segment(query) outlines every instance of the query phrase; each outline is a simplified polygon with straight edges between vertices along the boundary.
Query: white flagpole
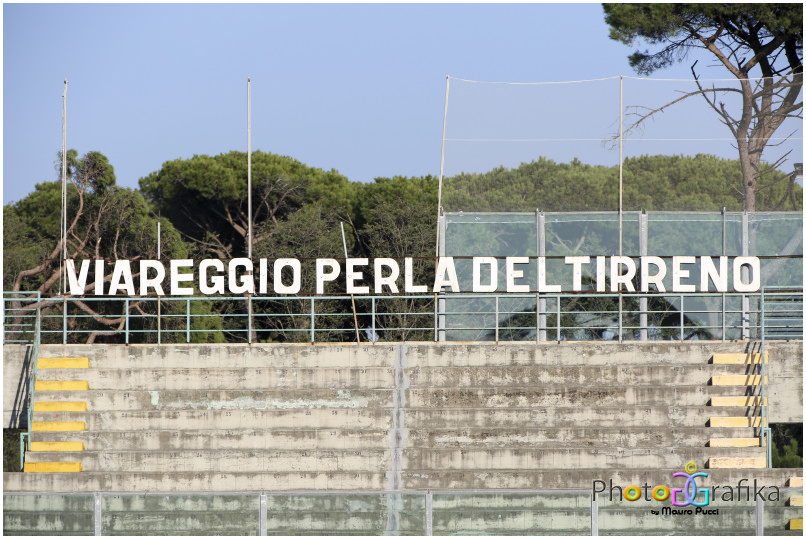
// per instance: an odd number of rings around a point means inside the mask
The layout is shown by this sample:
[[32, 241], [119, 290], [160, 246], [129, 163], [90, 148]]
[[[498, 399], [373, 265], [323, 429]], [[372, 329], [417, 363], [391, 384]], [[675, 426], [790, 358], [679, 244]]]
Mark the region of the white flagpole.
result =
[[[64, 78], [63, 107], [62, 160], [62, 219], [61, 226], [62, 248], [62, 255], [60, 263], [60, 274], [62, 270], [62, 260], [66, 271], [67, 249], [67, 189], [66, 185], [67, 181], [67, 159], [66, 136], [66, 119], [67, 113], [66, 96], [68, 80]], [[64, 274], [60, 280], [60, 292], [66, 295], [66, 286], [64, 282]]]
[[[252, 256], [252, 238], [253, 234], [252, 227], [252, 201], [251, 178], [251, 79], [249, 76], [247, 79], [247, 160], [248, 176], [247, 180], [248, 200], [248, 228], [247, 232], [248, 240], [248, 257], [251, 262]], [[248, 294], [247, 304], [248, 302], [248, 343], [252, 344], [252, 311], [251, 294]]]

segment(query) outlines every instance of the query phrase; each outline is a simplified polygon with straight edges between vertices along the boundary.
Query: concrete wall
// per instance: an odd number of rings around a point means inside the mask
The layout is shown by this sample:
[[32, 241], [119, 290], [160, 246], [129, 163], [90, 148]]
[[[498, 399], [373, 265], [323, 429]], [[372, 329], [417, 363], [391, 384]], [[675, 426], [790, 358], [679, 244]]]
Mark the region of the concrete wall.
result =
[[[42, 346], [40, 357], [88, 356], [90, 368], [39, 369], [39, 381], [87, 381], [89, 391], [37, 391], [36, 402], [86, 401], [87, 411], [35, 412], [34, 421], [82, 422], [86, 431], [35, 432], [34, 442], [83, 441], [84, 451], [28, 452], [26, 462], [81, 462], [81, 474], [6, 474], [3, 482], [7, 490], [59, 492], [172, 490], [370, 490], [588, 488], [593, 480], [613, 478], [623, 483], [665, 480], [691, 460], [704, 469], [714, 458], [762, 459], [762, 447], [709, 447], [711, 438], [747, 438], [755, 435], [746, 416], [758, 412], [749, 406], [709, 406], [713, 397], [745, 395], [748, 388], [711, 385], [714, 376], [748, 374], [757, 366], [711, 364], [714, 353], [743, 352], [749, 345], [741, 343], [654, 343], [468, 344], [286, 345]], [[802, 342], [771, 345], [769, 371], [769, 421], [802, 421]], [[754, 464], [753, 476], [782, 486], [787, 476]], [[710, 474], [722, 484], [735, 484], [748, 470], [714, 470]], [[5, 347], [6, 368], [25, 353], [24, 347]], [[737, 418], [735, 426], [714, 427], [715, 418]], [[19, 407], [8, 415], [25, 416]], [[8, 378], [24, 379], [19, 372]]]

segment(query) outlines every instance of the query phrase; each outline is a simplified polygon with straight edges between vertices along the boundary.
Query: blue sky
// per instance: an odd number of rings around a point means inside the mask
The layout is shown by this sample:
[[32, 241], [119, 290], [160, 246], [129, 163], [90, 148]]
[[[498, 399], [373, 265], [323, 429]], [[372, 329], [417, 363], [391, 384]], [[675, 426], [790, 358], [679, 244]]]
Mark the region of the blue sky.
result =
[[[542, 82], [633, 76], [626, 59], [633, 49], [610, 40], [599, 4], [3, 4], [3, 203], [16, 201], [30, 193], [38, 182], [58, 179], [54, 164], [61, 145], [63, 79], [68, 78], [67, 146], [81, 153], [97, 149], [111, 159], [120, 185], [132, 187], [167, 160], [246, 149], [246, 79], [252, 79], [252, 149], [288, 155], [310, 166], [337, 170], [353, 181], [371, 181], [378, 176], [439, 174], [446, 76], [479, 81]], [[618, 127], [618, 79], [580, 87], [480, 85], [451, 80], [447, 138], [526, 138], [532, 142], [457, 142], [446, 143], [445, 175], [466, 171], [482, 172], [499, 165], [512, 167], [542, 155], [565, 163], [574, 157], [591, 164], [617, 165], [618, 153], [596, 141]], [[705, 152], [734, 158], [729, 141], [651, 142], [652, 138], [721, 138], [729, 134], [701, 104], [666, 115], [641, 144], [625, 144], [625, 155]], [[660, 95], [653, 83], [625, 80], [626, 105]], [[658, 73], [654, 78], [690, 78], [689, 63]], [[705, 69], [704, 76], [727, 77], [724, 69]], [[795, 144], [798, 158], [789, 160], [802, 162], [802, 139]], [[552, 136], [585, 140], [551, 142]], [[672, 92], [674, 83], [657, 83]]]

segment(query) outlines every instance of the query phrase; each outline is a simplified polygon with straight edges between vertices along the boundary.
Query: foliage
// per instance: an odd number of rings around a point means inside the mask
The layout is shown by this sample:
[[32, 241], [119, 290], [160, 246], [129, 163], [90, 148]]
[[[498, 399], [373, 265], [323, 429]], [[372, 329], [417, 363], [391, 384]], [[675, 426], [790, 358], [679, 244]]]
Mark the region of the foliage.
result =
[[28, 432], [26, 429], [21, 429], [3, 428], [3, 472], [20, 472], [20, 433]]
[[[149, 212], [145, 201], [139, 192], [116, 186], [114, 168], [100, 152], [89, 152], [80, 158], [73, 149], [68, 152], [67, 187], [67, 258], [75, 260], [77, 266], [84, 260], [104, 259], [108, 262], [122, 259], [134, 261], [157, 258], [157, 220]], [[43, 299], [38, 305], [43, 311], [43, 342], [54, 339], [60, 340], [62, 302], [58, 295], [66, 286], [63, 246], [61, 240], [61, 181], [39, 183], [34, 192], [15, 204], [4, 206], [4, 217], [10, 226], [4, 231], [4, 287], [14, 291], [39, 290]], [[95, 301], [80, 299], [70, 303], [71, 309], [68, 325], [71, 342], [88, 341], [123, 342], [122, 330], [126, 322], [126, 302], [121, 300]], [[129, 328], [134, 332], [130, 342], [148, 342], [155, 339], [151, 329], [156, 325], [157, 304], [140, 298], [128, 302]], [[161, 252], [163, 259], [187, 258], [187, 248], [169, 221], [162, 219]], [[16, 301], [12, 303], [15, 318], [36, 307], [36, 302]], [[95, 282], [95, 266], [91, 263], [87, 283]], [[108, 286], [113, 274], [107, 269], [103, 280]]]
[[[254, 258], [268, 258], [270, 263], [279, 258], [295, 258], [301, 260], [301, 287], [299, 295], [314, 295], [316, 291], [315, 272], [315, 258], [330, 258], [339, 259], [343, 266], [344, 252], [339, 219], [333, 211], [326, 210], [317, 202], [305, 206], [275, 224], [266, 222], [257, 229], [257, 235], [261, 238], [254, 247]], [[285, 301], [257, 299], [254, 303], [255, 312], [261, 314], [282, 314], [287, 316], [257, 318], [258, 329], [266, 329], [271, 331], [272, 340], [281, 340], [289, 342], [310, 342], [310, 317], [310, 302], [305, 300]], [[345, 314], [352, 310], [348, 299], [330, 301], [320, 300], [316, 303], [316, 316], [314, 322], [317, 340], [330, 341], [355, 340], [354, 318]], [[338, 282], [327, 284], [325, 294], [343, 294], [345, 290], [344, 277], [344, 267]], [[269, 288], [273, 288], [274, 272], [271, 266], [269, 270], [270, 277]], [[284, 273], [283, 282], [289, 284], [289, 278]]]
[[[532, 212], [536, 209], [546, 212], [591, 211], [618, 211], [618, 167], [590, 166], [575, 159], [570, 163], [557, 163], [550, 159], [541, 157], [514, 169], [499, 167], [487, 173], [462, 174], [446, 179], [443, 186], [446, 211], [481, 212]], [[739, 211], [742, 207], [741, 193], [733, 187], [742, 174], [739, 160], [729, 160], [703, 154], [693, 156], [643, 156], [625, 159], [623, 166], [623, 207], [625, 211], [721, 211], [723, 207], [730, 211]], [[788, 179], [786, 175], [771, 170], [770, 176], [776, 183], [758, 196], [756, 211], [783, 209], [803, 210], [803, 189], [796, 184], [791, 187], [790, 207], [780, 209], [777, 205], [791, 186], [778, 180]]]
[[[676, 103], [693, 96], [701, 96], [731, 132], [737, 144], [742, 176], [738, 185], [742, 194], [743, 211], [758, 211], [756, 196], [787, 178], [770, 178], [762, 166], [762, 155], [774, 134], [786, 118], [802, 118], [802, 98], [799, 102], [802, 85], [803, 7], [799, 4], [780, 3], [756, 4], [719, 4], [604, 4], [606, 23], [611, 26], [610, 37], [627, 45], [642, 41], [661, 47], [654, 52], [636, 51], [629, 58], [630, 65], [640, 74], [649, 74], [686, 58], [693, 49], [707, 50], [739, 83], [739, 88], [703, 88], [695, 70], [696, 62], [690, 67], [698, 89], [658, 108], [640, 113], [628, 131]], [[776, 208], [792, 197], [795, 176], [790, 176], [783, 198], [777, 199]], [[742, 104], [736, 111], [725, 105], [724, 99], [731, 94], [740, 94]], [[759, 70], [762, 78], [752, 83], [753, 70]], [[777, 168], [786, 160], [784, 156], [771, 166]]]
[[[411, 178], [400, 177], [376, 179], [374, 184], [365, 184], [361, 192], [359, 209], [361, 226], [357, 234], [362, 253], [369, 258], [394, 258], [400, 269], [399, 286], [400, 295], [384, 297], [376, 301], [376, 312], [383, 313], [376, 316], [375, 328], [379, 338], [392, 341], [416, 340], [425, 338], [423, 331], [416, 331], [412, 328], [430, 327], [433, 319], [433, 299], [416, 299], [401, 297], [405, 294], [403, 277], [406, 257], [413, 258], [414, 284], [433, 283], [435, 264], [437, 199], [438, 179], [431, 176]], [[369, 269], [370, 280], [374, 279], [374, 268]]]
[[[196, 155], [190, 159], [178, 159], [164, 163], [161, 169], [140, 180], [140, 188], [155, 210], [169, 218], [185, 238], [204, 247], [206, 251], [222, 259], [244, 256], [247, 252], [248, 212], [248, 155], [244, 152], [232, 151], [218, 156]], [[252, 221], [255, 228], [264, 223], [277, 223], [309, 202], [320, 201], [327, 207], [338, 207], [349, 213], [352, 203], [351, 186], [345, 177], [332, 170], [327, 172], [306, 166], [293, 158], [257, 151], [252, 153]], [[262, 227], [253, 239], [253, 245], [270, 232], [271, 227]]]
[[800, 424], [771, 424], [772, 436], [772, 468], [803, 468], [803, 426], [801, 422]]

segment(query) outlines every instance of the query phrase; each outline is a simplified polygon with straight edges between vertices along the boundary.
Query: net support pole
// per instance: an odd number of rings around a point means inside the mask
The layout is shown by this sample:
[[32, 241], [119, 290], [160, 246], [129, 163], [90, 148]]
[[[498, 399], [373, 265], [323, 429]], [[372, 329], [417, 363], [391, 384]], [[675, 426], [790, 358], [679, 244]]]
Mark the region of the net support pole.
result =
[[442, 195], [442, 187], [444, 170], [445, 150], [445, 140], [448, 106], [449, 86], [450, 76], [448, 75], [446, 79], [445, 101], [444, 106], [443, 127], [441, 149], [441, 155], [439, 181], [438, 185], [437, 230], [436, 246], [435, 249], [438, 257], [439, 256], [440, 234], [439, 220], [442, 213], [441, 199]]
[[[67, 107], [66, 102], [66, 94], [68, 81], [64, 78], [63, 107], [62, 153], [62, 172], [61, 176], [62, 184], [62, 212], [60, 228], [61, 228], [62, 248], [62, 259], [66, 272], [67, 248], [67, 189], [66, 185], [67, 181], [67, 159], [66, 136]], [[61, 291], [66, 294], [67, 290], [62, 277], [60, 287]]]
[[[248, 207], [248, 228], [247, 232], [248, 244], [248, 257], [251, 262], [252, 259], [252, 241], [253, 237], [252, 224], [252, 200], [251, 177], [251, 79], [249, 76], [247, 79], [247, 175]], [[250, 345], [252, 342], [252, 335], [253, 323], [251, 294], [247, 292], [247, 340]], [[249, 274], [253, 273], [250, 270]]]
[[[619, 127], [619, 257], [623, 256], [623, 76], [619, 76], [620, 86]], [[623, 298], [621, 292], [621, 286], [619, 285], [618, 294], [619, 292], [619, 335], [618, 342], [622, 343], [623, 313]], [[619, 277], [621, 276], [621, 264], [619, 264], [617, 272]]]

